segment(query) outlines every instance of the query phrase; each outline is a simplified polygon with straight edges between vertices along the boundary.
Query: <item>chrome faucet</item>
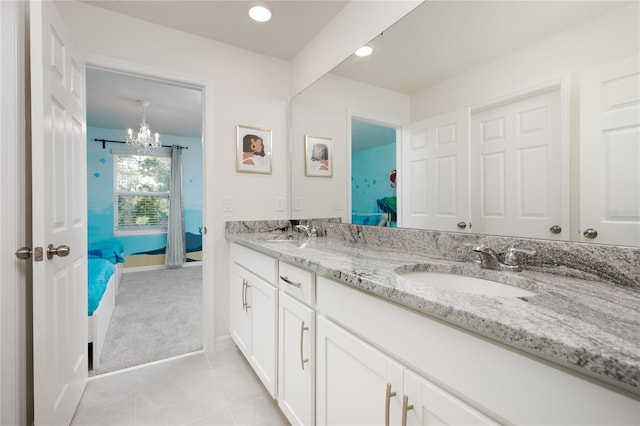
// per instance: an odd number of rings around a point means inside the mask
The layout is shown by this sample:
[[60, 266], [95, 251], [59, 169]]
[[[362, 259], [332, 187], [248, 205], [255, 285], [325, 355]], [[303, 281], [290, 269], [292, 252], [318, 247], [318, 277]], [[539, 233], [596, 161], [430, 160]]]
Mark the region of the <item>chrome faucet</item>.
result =
[[303, 230], [308, 238], [312, 238], [316, 237], [316, 228], [312, 226], [312, 227], [305, 225], [295, 225], [295, 229], [298, 230]]
[[480, 266], [485, 269], [500, 270], [504, 270], [516, 272], [522, 271], [522, 267], [520, 263], [519, 254], [533, 255], [537, 252], [533, 250], [522, 249], [514, 247], [509, 247], [506, 253], [503, 254], [503, 260], [501, 260], [501, 256], [494, 250], [482, 244], [478, 244], [473, 250], [478, 253]]

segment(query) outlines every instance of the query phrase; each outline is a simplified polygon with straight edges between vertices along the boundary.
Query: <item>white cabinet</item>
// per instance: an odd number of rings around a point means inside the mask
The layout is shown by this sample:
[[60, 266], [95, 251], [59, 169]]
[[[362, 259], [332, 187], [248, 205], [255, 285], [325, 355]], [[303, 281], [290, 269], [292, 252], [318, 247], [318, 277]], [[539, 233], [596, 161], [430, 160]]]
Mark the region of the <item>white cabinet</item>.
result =
[[248, 288], [247, 271], [237, 265], [233, 264], [231, 270], [230, 303], [230, 335], [243, 354], [248, 358], [250, 354], [251, 322], [251, 317], [250, 313], [246, 308], [246, 302]]
[[315, 311], [284, 293], [280, 291], [279, 302], [279, 348], [278, 371], [279, 382], [278, 389], [278, 405], [292, 424], [301, 425], [314, 425], [314, 405], [315, 394], [314, 390], [315, 352]]
[[310, 425], [315, 424], [315, 312], [313, 308], [313, 303], [315, 299], [315, 273], [284, 262], [279, 262], [279, 345], [278, 368], [278, 405], [291, 423], [297, 425]]
[[[261, 277], [268, 276], [275, 277], [276, 260], [239, 246], [232, 245], [232, 258], [230, 296], [230, 332], [231, 336], [271, 395], [275, 398], [277, 390], [277, 341], [278, 289]], [[249, 271], [244, 265], [251, 265], [256, 271]]]
[[[461, 400], [455, 397], [438, 386], [410, 370], [404, 370], [404, 378], [403, 399], [406, 398], [406, 403], [403, 402], [403, 413], [406, 413], [405, 425], [491, 425], [497, 423], [471, 407]], [[405, 409], [405, 404], [409, 404], [410, 410]]]
[[368, 345], [345, 330], [319, 315], [317, 325], [317, 425], [350, 425], [399, 424], [400, 403], [402, 392], [402, 366], [389, 357]]
[[[341, 407], [330, 392], [334, 388], [340, 397], [359, 398], [341, 392], [337, 381], [342, 376], [343, 386], [351, 387], [351, 370], [357, 371], [356, 364], [372, 358], [357, 354], [346, 364], [347, 355], [331, 355], [339, 352], [346, 353], [346, 346], [326, 331], [325, 317], [349, 330], [342, 333], [366, 342], [397, 362], [409, 367], [403, 374], [403, 394], [408, 395], [408, 404], [415, 406], [407, 414], [407, 424], [452, 423], [491, 423], [493, 418], [496, 422], [512, 424], [569, 425], [640, 424], [640, 402], [635, 398], [580, 373], [557, 367], [536, 357], [495, 343], [482, 337], [323, 277], [318, 277], [316, 294], [317, 324], [317, 363], [318, 381], [317, 402], [318, 422], [333, 423], [334, 407]], [[377, 386], [375, 399], [381, 399]], [[379, 411], [375, 418], [379, 419], [381, 408], [371, 408]], [[337, 365], [347, 366], [333, 371]]]
[[319, 317], [317, 326], [318, 344], [317, 377], [318, 382], [317, 403], [317, 420], [319, 425], [331, 425], [338, 424], [361, 425], [381, 424], [394, 425], [441, 425], [496, 424], [492, 420], [458, 399], [344, 329], [323, 317]]

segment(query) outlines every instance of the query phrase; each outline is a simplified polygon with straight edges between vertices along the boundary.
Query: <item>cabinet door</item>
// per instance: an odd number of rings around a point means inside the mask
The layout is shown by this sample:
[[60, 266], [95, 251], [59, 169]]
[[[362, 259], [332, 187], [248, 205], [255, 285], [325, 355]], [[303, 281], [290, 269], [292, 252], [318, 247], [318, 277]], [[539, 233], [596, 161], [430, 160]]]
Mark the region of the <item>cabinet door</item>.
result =
[[350, 333], [323, 317], [317, 317], [317, 425], [361, 425], [386, 424], [400, 424], [400, 412], [402, 396], [402, 366]]
[[407, 425], [492, 425], [497, 423], [429, 381], [409, 370], [405, 370], [404, 379], [404, 393], [407, 397], [408, 404], [413, 407], [407, 413]]
[[251, 323], [251, 353], [249, 360], [255, 371], [271, 395], [275, 400], [277, 378], [276, 374], [277, 360], [277, 315], [278, 289], [265, 281], [251, 274], [249, 281], [249, 287], [247, 292], [246, 309], [250, 313]]
[[314, 424], [314, 397], [315, 377], [314, 373], [315, 365], [315, 316], [313, 310], [284, 293], [280, 291], [279, 300], [279, 318], [278, 405], [291, 423], [298, 425], [309, 425]]
[[230, 333], [232, 338], [245, 357], [249, 358], [250, 352], [250, 337], [251, 331], [250, 314], [246, 307], [246, 302], [248, 290], [248, 273], [242, 268], [232, 263], [231, 274], [230, 297]]

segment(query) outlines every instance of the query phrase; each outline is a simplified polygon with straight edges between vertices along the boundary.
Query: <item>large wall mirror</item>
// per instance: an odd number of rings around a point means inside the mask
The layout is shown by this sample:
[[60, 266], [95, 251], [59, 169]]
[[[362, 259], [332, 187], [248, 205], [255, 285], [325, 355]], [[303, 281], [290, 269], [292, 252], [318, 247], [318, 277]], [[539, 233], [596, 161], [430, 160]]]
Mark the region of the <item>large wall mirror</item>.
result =
[[[336, 217], [355, 223], [635, 246], [640, 246], [640, 20], [639, 1], [442, 1], [426, 1], [370, 42], [374, 54], [367, 57], [351, 56], [292, 100], [291, 210], [293, 218]], [[306, 176], [304, 138], [310, 136], [331, 139], [331, 177]]]

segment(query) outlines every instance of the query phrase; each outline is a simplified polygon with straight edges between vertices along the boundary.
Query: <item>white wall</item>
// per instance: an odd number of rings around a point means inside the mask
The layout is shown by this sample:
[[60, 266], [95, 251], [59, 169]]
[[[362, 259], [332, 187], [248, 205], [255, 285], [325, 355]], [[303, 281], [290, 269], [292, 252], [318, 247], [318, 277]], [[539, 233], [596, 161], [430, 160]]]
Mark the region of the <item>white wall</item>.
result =
[[[173, 75], [188, 82], [204, 82], [205, 90], [204, 182], [205, 190], [205, 222], [208, 232], [205, 238], [205, 304], [215, 298], [215, 337], [228, 336], [228, 292], [229, 268], [228, 245], [224, 235], [224, 222], [230, 220], [286, 218], [287, 212], [276, 212], [276, 197], [283, 197], [288, 203], [287, 192], [288, 172], [287, 165], [289, 98], [290, 82], [288, 62], [283, 61], [104, 10], [80, 2], [66, 1], [57, 3], [58, 8], [68, 25], [80, 51], [86, 54], [90, 64], [98, 58], [99, 65], [149, 70], [148, 75], [166, 76]], [[272, 175], [235, 173], [235, 150], [236, 128], [237, 124], [273, 129]], [[232, 212], [223, 212], [223, 196], [232, 196]], [[205, 345], [210, 344], [214, 336], [208, 335], [205, 339]]]
[[517, 52], [444, 81], [411, 97], [411, 121], [414, 122], [463, 107], [470, 106], [496, 98], [541, 82], [555, 79], [569, 73], [578, 78], [581, 71], [608, 63], [637, 53], [640, 42], [638, 1], [628, 6], [615, 9], [611, 12], [572, 28]]
[[[292, 216], [296, 218], [341, 217], [345, 222], [348, 218], [348, 201], [350, 185], [350, 167], [348, 163], [350, 156], [347, 143], [350, 126], [348, 114], [369, 118], [378, 118], [381, 122], [407, 124], [409, 117], [409, 96], [361, 83], [331, 74], [327, 74], [305, 90], [292, 101], [292, 198], [294, 202], [294, 210]], [[333, 178], [306, 177], [304, 169], [304, 135], [333, 138], [332, 158], [333, 164]], [[300, 210], [295, 210], [296, 198], [300, 199]], [[336, 201], [341, 208], [336, 210]]]

